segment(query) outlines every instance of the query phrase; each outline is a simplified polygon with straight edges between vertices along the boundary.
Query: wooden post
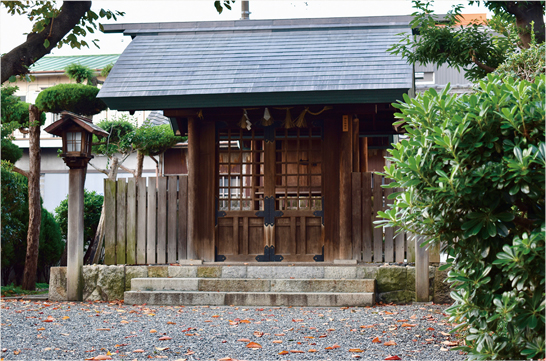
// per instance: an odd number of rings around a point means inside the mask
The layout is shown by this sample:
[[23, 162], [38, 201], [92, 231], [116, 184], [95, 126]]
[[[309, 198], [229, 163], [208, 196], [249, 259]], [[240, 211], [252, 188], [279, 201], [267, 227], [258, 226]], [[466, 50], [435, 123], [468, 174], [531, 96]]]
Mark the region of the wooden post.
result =
[[67, 299], [71, 301], [81, 301], [83, 298], [83, 249], [84, 227], [83, 216], [84, 218], [84, 187], [86, 168], [69, 169], [69, 191], [68, 206], [67, 255]]
[[215, 204], [214, 199], [215, 191], [214, 187], [217, 164], [216, 160], [215, 123], [207, 122], [193, 118], [188, 118], [188, 226], [187, 259], [200, 259], [210, 262], [214, 261]]
[[352, 259], [351, 230], [351, 220], [352, 216], [351, 207], [352, 203], [351, 184], [351, 173], [353, 169], [353, 149], [352, 145], [353, 137], [353, 124], [351, 115], [343, 115], [341, 137], [339, 138], [340, 156], [340, 166], [339, 170], [340, 184], [339, 230], [340, 228], [339, 250], [338, 259], [343, 260], [347, 260]]
[[[116, 192], [116, 180], [104, 179], [104, 186], [105, 192], [104, 196], [105, 216], [105, 238], [104, 242], [105, 246], [104, 264], [108, 265], [112, 265], [116, 264]], [[100, 253], [100, 249], [96, 251]]]
[[323, 165], [322, 169], [323, 189], [324, 205], [323, 203], [324, 217], [324, 258], [326, 262], [331, 262], [337, 257], [339, 248], [339, 215], [337, 212], [340, 204], [339, 171], [339, 141], [341, 133], [341, 127], [338, 119], [324, 121], [324, 138], [322, 148], [322, 153]]
[[425, 248], [420, 246], [425, 240], [423, 236], [419, 236], [415, 235], [415, 276], [416, 302], [429, 302], [429, 257], [428, 250]]
[[197, 214], [199, 202], [197, 191], [199, 180], [198, 176], [199, 160], [199, 127], [196, 118], [190, 117], [188, 120], [188, 180], [187, 199], [188, 219], [187, 228], [188, 232], [187, 245], [187, 259], [197, 259], [197, 244], [196, 244], [198, 235], [197, 230], [197, 225], [199, 218], [202, 215]]

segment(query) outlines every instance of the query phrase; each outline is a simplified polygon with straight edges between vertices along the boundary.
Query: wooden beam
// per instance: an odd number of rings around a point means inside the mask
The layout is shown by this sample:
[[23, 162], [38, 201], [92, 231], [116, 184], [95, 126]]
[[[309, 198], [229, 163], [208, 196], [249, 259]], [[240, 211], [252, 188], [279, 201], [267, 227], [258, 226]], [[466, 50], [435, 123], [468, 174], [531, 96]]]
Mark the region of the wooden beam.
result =
[[322, 157], [323, 161], [322, 166], [323, 192], [324, 202], [323, 206], [324, 214], [324, 257], [326, 262], [331, 262], [338, 257], [339, 247], [339, 215], [337, 212], [340, 202], [339, 183], [340, 179], [339, 174], [339, 139], [341, 135], [341, 128], [339, 119], [333, 119], [324, 121], [324, 136], [322, 148]]
[[187, 227], [188, 231], [187, 246], [187, 259], [198, 259], [197, 242], [198, 234], [199, 208], [198, 188], [199, 180], [199, 174], [198, 169], [200, 165], [199, 162], [199, 140], [200, 136], [198, 120], [194, 117], [190, 117], [188, 120], [188, 155], [187, 159], [188, 169], [188, 179], [187, 200], [188, 218]]
[[345, 260], [352, 259], [351, 220], [352, 216], [351, 207], [352, 203], [351, 184], [351, 173], [353, 169], [353, 123], [351, 115], [343, 115], [341, 125], [342, 131], [339, 140], [340, 155], [339, 160], [340, 165], [339, 170], [340, 181], [339, 186], [340, 197], [339, 218], [340, 235], [339, 242], [339, 250], [338, 259]]

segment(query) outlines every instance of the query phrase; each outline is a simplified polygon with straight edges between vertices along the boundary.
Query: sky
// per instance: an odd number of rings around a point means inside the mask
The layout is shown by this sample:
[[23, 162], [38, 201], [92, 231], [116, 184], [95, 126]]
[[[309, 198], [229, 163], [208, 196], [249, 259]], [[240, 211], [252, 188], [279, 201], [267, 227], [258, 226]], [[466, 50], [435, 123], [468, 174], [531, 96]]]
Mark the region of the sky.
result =
[[[278, 0], [274, 1], [254, 0], [250, 2], [250, 19], [312, 18], [364, 16], [408, 15], [414, 11], [411, 1], [368, 0], [336, 1], [326, 0], [298, 1]], [[219, 15], [215, 9], [213, 0], [188, 1], [174, 0], [167, 1], [161, 0], [145, 1], [141, 0], [111, 1], [93, 1], [92, 8], [97, 14], [101, 8], [126, 12], [125, 16], [118, 18], [118, 23], [142, 23], [157, 22], [223, 20], [239, 20], [241, 15], [239, 0], [232, 7], [231, 11], [226, 9]], [[72, 49], [68, 46], [54, 50], [48, 55], [77, 55], [120, 54], [131, 41], [130, 37], [119, 34], [104, 34], [99, 32], [86, 37], [86, 41], [90, 44], [90, 48]], [[24, 16], [10, 16], [3, 5], [0, 9], [0, 53], [6, 53], [26, 40], [24, 33], [29, 32], [32, 26], [30, 21]], [[462, 2], [442, 0], [434, 2], [434, 10], [438, 13], [444, 13], [451, 9], [452, 5]], [[465, 6], [465, 13], [487, 13], [486, 8], [474, 6]], [[99, 39], [100, 50], [91, 43], [91, 39]], [[113, 23], [113, 21], [104, 20], [104, 23]]]

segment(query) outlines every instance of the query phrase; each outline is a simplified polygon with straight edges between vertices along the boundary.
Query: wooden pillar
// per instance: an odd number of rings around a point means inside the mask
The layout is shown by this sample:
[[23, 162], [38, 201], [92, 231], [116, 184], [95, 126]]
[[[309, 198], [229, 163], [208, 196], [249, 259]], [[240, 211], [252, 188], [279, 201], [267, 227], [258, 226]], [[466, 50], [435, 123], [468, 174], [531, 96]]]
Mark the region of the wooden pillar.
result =
[[69, 194], [68, 201], [67, 258], [67, 299], [71, 301], [81, 301], [83, 298], [83, 250], [84, 228], [84, 185], [86, 172], [86, 168], [75, 168], [69, 170]]
[[198, 235], [197, 230], [197, 224], [199, 217], [198, 210], [199, 200], [197, 190], [199, 182], [198, 172], [199, 162], [199, 126], [196, 118], [188, 118], [188, 156], [187, 160], [188, 164], [188, 190], [187, 188], [188, 200], [187, 206], [188, 212], [188, 221], [187, 226], [188, 230], [187, 249], [187, 259], [198, 259], [197, 248], [197, 239]]
[[364, 138], [360, 138], [359, 145], [360, 143], [360, 172], [368, 172], [368, 138], [366, 137], [362, 137]]
[[216, 152], [215, 145], [215, 126], [213, 122], [207, 122], [194, 118], [188, 118], [188, 226], [187, 259], [200, 259], [210, 262], [214, 261], [214, 251], [215, 189]]
[[338, 259], [343, 260], [347, 260], [352, 259], [352, 248], [351, 231], [352, 225], [351, 221], [352, 215], [352, 210], [351, 173], [353, 169], [353, 127], [352, 116], [348, 115], [344, 115], [341, 124], [342, 131], [339, 140], [340, 155], [339, 156], [339, 175], [340, 179], [339, 188], [340, 196], [339, 219], [339, 248]]
[[326, 263], [338, 258], [339, 246], [339, 215], [338, 211], [340, 203], [339, 188], [339, 141], [341, 133], [341, 127], [339, 123], [339, 118], [334, 120], [326, 120], [324, 123], [324, 128], [323, 132], [324, 136], [322, 148], [322, 160], [323, 193], [324, 201], [323, 207], [324, 213], [324, 255]]
[[416, 302], [429, 302], [429, 256], [428, 252], [425, 247], [419, 247], [425, 240], [423, 236], [414, 235], [415, 249], [415, 276]]

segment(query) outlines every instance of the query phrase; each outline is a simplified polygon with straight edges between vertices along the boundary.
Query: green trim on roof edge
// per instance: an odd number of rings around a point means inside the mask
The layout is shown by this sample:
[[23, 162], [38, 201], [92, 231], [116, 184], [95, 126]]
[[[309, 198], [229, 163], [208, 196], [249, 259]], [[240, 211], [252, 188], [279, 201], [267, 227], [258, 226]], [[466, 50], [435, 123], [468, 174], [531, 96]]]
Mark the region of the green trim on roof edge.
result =
[[335, 91], [303, 92], [242, 93], [236, 94], [179, 95], [163, 96], [135, 97], [99, 97], [106, 103], [110, 109], [121, 110], [181, 109], [186, 108], [206, 108], [225, 107], [274, 106], [297, 105], [364, 103], [377, 103], [394, 102], [403, 98], [403, 94], [410, 90], [406, 89], [378, 89]]

